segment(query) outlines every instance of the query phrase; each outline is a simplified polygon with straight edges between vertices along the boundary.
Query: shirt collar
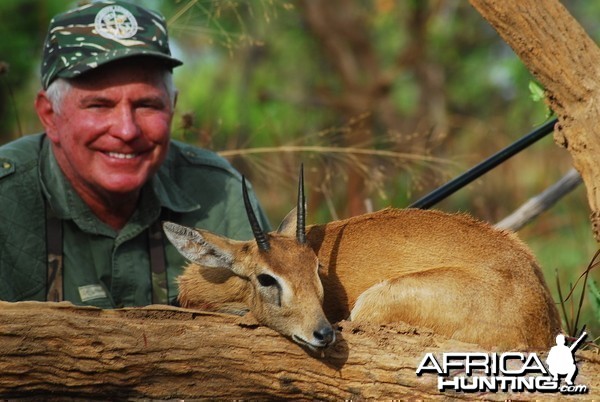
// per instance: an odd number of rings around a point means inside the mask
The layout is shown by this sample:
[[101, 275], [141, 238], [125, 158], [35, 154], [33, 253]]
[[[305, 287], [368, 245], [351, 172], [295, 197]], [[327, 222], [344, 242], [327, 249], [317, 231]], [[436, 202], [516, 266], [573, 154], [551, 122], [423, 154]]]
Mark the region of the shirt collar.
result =
[[71, 185], [66, 179], [59, 166], [50, 147], [50, 143], [46, 136], [39, 157], [39, 174], [41, 187], [45, 197], [52, 210], [57, 217], [61, 219], [75, 219], [85, 216], [89, 209], [76, 193]]
[[151, 180], [152, 187], [162, 206], [174, 212], [181, 213], [188, 213], [200, 209], [201, 205], [194, 199], [188, 195], [188, 191], [181, 187], [173, 179], [169, 174], [170, 168], [170, 162], [168, 159], [161, 167]]

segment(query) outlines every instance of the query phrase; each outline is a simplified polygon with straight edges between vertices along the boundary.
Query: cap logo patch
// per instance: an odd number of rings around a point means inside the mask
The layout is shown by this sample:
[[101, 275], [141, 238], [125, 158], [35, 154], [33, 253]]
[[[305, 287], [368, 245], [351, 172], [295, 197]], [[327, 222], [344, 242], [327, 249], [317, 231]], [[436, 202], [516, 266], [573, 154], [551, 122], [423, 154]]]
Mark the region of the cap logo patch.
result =
[[135, 35], [138, 29], [138, 24], [133, 14], [123, 7], [116, 5], [105, 7], [98, 12], [95, 18], [95, 30], [103, 37], [110, 39], [125, 39], [130, 38]]

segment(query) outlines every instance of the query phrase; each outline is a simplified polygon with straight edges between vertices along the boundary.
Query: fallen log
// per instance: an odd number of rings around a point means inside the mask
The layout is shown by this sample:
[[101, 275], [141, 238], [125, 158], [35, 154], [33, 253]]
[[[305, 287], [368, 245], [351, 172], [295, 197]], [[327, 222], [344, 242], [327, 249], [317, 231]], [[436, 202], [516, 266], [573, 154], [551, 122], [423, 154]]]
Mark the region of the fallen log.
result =
[[[438, 353], [483, 350], [478, 346], [459, 342], [435, 335], [430, 331], [401, 324], [385, 326], [363, 326], [347, 322], [339, 323], [339, 342], [322, 356], [316, 356], [268, 328], [257, 325], [250, 317], [239, 317], [164, 306], [111, 310], [74, 306], [70, 303], [0, 302], [0, 395], [4, 398], [37, 398], [41, 397], [116, 400], [139, 398], [161, 399], [190, 398], [268, 399], [277, 398], [304, 399], [385, 399], [414, 398], [509, 399], [516, 396], [505, 393], [491, 394], [469, 394], [437, 391], [437, 375], [416, 376], [415, 371], [426, 352]], [[586, 399], [600, 398], [600, 356], [591, 352], [580, 351], [576, 354], [580, 365], [577, 382], [590, 387]], [[557, 398], [552, 394], [528, 394], [537, 398]]]

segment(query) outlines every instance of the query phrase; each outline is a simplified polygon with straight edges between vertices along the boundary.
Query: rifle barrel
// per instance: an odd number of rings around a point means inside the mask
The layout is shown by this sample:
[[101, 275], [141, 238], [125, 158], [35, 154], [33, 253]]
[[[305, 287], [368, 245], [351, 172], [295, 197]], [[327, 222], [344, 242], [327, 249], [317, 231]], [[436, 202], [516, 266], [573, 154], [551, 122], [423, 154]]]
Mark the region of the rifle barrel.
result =
[[414, 208], [427, 209], [441, 201], [467, 185], [489, 171], [553, 131], [554, 127], [557, 122], [557, 118], [554, 118], [493, 155], [480, 163], [461, 175], [434, 190], [428, 194], [408, 206], [408, 208]]

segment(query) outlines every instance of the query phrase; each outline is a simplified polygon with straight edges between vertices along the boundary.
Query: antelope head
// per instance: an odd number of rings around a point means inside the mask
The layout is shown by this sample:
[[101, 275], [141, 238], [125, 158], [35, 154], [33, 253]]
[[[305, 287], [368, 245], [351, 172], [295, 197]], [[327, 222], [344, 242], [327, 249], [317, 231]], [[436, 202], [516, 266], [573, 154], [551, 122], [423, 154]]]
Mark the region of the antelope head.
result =
[[[229, 274], [241, 279], [240, 291], [222, 288], [222, 294], [243, 293], [240, 298], [260, 323], [267, 326], [292, 339], [297, 343], [314, 350], [324, 348], [332, 344], [335, 339], [335, 334], [323, 311], [323, 289], [318, 272], [319, 266], [317, 256], [307, 242], [305, 226], [305, 203], [303, 185], [303, 174], [301, 169], [299, 183], [297, 207], [289, 213], [275, 232], [266, 233], [262, 230], [251, 205], [245, 180], [242, 181], [243, 198], [247, 214], [255, 239], [254, 241], [237, 241], [225, 238], [204, 230], [190, 228], [168, 222], [163, 224], [166, 235], [183, 256], [204, 270], [216, 269], [227, 270]], [[222, 281], [217, 286], [231, 286], [232, 281]], [[225, 302], [234, 300], [220, 300]]]

